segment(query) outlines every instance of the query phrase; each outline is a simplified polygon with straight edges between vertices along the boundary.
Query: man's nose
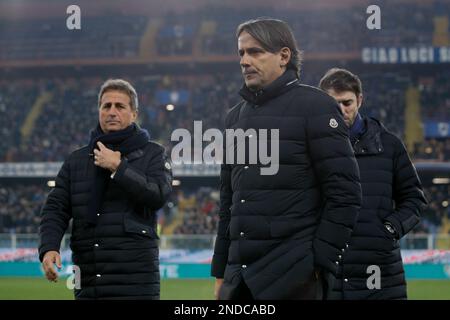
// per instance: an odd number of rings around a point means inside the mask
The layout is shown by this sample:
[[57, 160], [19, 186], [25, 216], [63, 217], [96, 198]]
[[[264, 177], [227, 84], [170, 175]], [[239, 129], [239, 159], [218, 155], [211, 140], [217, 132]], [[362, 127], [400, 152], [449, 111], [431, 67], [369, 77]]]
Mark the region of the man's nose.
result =
[[111, 108], [109, 108], [108, 113], [107, 112], [108, 116], [113, 116], [113, 117], [117, 116], [117, 112], [118, 110], [115, 106], [111, 106]]
[[249, 59], [248, 60], [248, 55], [244, 54], [243, 54], [240, 59], [240, 64], [242, 67], [246, 67], [250, 66]]

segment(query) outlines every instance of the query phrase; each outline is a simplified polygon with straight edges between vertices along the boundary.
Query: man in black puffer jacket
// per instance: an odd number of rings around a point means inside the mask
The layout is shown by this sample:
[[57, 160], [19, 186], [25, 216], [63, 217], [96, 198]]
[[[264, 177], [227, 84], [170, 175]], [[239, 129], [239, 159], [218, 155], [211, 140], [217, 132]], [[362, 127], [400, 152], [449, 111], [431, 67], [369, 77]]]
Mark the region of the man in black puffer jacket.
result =
[[[337, 104], [333, 99], [318, 89], [300, 84], [298, 78], [300, 59], [296, 43], [290, 28], [283, 21], [272, 19], [257, 19], [240, 25], [237, 32], [240, 61], [245, 83], [240, 93], [244, 100], [231, 109], [226, 119], [226, 129], [257, 130], [279, 130], [279, 150], [272, 150], [272, 154], [279, 151], [279, 160], [277, 174], [262, 175], [262, 161], [255, 164], [248, 160], [254, 155], [247, 153], [246, 162], [242, 164], [224, 163], [221, 168], [220, 218], [212, 265], [212, 274], [216, 279], [215, 295], [220, 299], [322, 299], [322, 272], [335, 274], [355, 223], [361, 199], [358, 167], [348, 137], [348, 132]], [[260, 135], [247, 134], [247, 143], [257, 138], [260, 144], [268, 142]]]
[[96, 129], [92, 131], [89, 145], [73, 152], [64, 163], [58, 174], [55, 187], [50, 193], [43, 208], [40, 229], [39, 257], [42, 262], [46, 277], [51, 281], [56, 281], [58, 276], [54, 264], [61, 268], [61, 258], [59, 252], [61, 240], [68, 226], [70, 219], [73, 219], [72, 234], [70, 244], [73, 262], [78, 268], [81, 279], [81, 287], [75, 287], [75, 299], [159, 299], [160, 290], [159, 255], [157, 240], [155, 211], [163, 206], [171, 191], [172, 176], [170, 163], [166, 156], [163, 147], [150, 141], [148, 132], [135, 124], [138, 110], [138, 101], [135, 89], [126, 81], [119, 79], [104, 82], [99, 94], [99, 123]]
[[[418, 176], [414, 167], [401, 140], [391, 133], [376, 119], [363, 117], [358, 112], [363, 100], [361, 80], [348, 70], [335, 68], [328, 71], [320, 82], [320, 87], [336, 99], [341, 107], [346, 123], [350, 129], [350, 136], [360, 171], [363, 196], [362, 207], [347, 250], [343, 258], [331, 296], [338, 299], [406, 299], [407, 295], [405, 278], [398, 240], [415, 227], [420, 222], [420, 214], [426, 202]], [[373, 273], [374, 277], [379, 270], [379, 281], [374, 278], [369, 279]]]

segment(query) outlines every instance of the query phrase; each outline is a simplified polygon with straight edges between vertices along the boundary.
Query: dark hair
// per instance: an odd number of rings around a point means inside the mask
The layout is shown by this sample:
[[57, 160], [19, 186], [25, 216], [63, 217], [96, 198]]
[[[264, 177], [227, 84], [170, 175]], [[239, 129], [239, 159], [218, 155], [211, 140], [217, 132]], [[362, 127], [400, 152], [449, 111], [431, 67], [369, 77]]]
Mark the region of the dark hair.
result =
[[289, 69], [293, 69], [299, 77], [302, 58], [293, 33], [291, 29], [287, 23], [281, 20], [263, 17], [260, 18], [249, 20], [239, 25], [236, 32], [237, 38], [244, 31], [250, 34], [255, 40], [259, 42], [264, 49], [272, 53], [278, 52], [285, 47], [289, 48], [291, 52], [291, 57], [289, 62], [286, 67]]
[[124, 93], [128, 95], [130, 99], [130, 105], [132, 110], [138, 112], [138, 99], [136, 91], [132, 85], [128, 82], [124, 80], [120, 79], [109, 79], [102, 85], [100, 91], [98, 95], [98, 105], [100, 108], [101, 99], [104, 93], [108, 91], [119, 91]]
[[337, 92], [351, 91], [358, 97], [362, 92], [362, 85], [360, 80], [358, 76], [349, 71], [345, 69], [337, 68], [329, 69], [319, 82], [319, 86], [321, 89], [326, 91], [332, 89]]

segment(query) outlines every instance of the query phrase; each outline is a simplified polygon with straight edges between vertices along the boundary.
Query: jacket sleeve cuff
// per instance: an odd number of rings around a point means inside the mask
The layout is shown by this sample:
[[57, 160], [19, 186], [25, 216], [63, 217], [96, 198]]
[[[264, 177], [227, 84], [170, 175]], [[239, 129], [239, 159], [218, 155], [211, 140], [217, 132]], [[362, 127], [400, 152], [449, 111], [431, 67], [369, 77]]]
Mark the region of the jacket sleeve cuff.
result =
[[395, 216], [394, 214], [391, 214], [385, 218], [385, 221], [389, 222], [394, 228], [397, 233], [398, 237], [398, 239], [402, 238], [404, 234], [402, 226], [400, 222]]
[[58, 248], [54, 246], [49, 245], [47, 246], [43, 246], [43, 247], [39, 249], [39, 259], [42, 264], [43, 260], [43, 259], [46, 253], [50, 251], [55, 251], [59, 253], [60, 252], [60, 248], [58, 246]]
[[225, 270], [227, 263], [228, 257], [224, 255], [222, 255], [214, 254], [213, 257], [211, 267], [211, 276], [215, 277], [216, 278], [223, 278], [224, 276]]
[[128, 161], [126, 158], [122, 158], [120, 163], [116, 170], [111, 178], [112, 178], [115, 180], [121, 180], [119, 179], [123, 176], [128, 165]]
[[343, 254], [347, 247], [347, 243], [343, 248], [339, 249], [333, 246], [322, 240], [316, 238], [313, 242], [314, 261], [315, 267], [318, 267], [332, 273], [332, 274], [336, 276], [341, 260], [339, 256]]

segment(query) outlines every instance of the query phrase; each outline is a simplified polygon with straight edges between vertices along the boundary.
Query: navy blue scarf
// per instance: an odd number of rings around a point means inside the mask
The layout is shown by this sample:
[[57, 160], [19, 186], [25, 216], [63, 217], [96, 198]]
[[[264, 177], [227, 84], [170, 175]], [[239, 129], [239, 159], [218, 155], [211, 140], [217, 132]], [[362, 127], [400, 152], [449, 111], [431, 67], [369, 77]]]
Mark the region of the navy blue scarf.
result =
[[[150, 139], [148, 131], [140, 128], [137, 124], [133, 123], [125, 129], [105, 134], [98, 123], [96, 129], [92, 130], [89, 145], [89, 151], [92, 155], [95, 148], [96, 150], [98, 141], [102, 142], [106, 147], [114, 151], [120, 151], [122, 156], [125, 156], [134, 151], [141, 148], [147, 144]], [[109, 183], [111, 172], [108, 170], [95, 165], [95, 170], [91, 184], [91, 195], [88, 204], [88, 215], [87, 220], [95, 225], [97, 221], [97, 214], [99, 211], [103, 202], [104, 193]]]
[[354, 145], [358, 139], [362, 136], [366, 129], [366, 127], [363, 119], [359, 113], [358, 113], [352, 126], [350, 127], [349, 132], [351, 144]]

